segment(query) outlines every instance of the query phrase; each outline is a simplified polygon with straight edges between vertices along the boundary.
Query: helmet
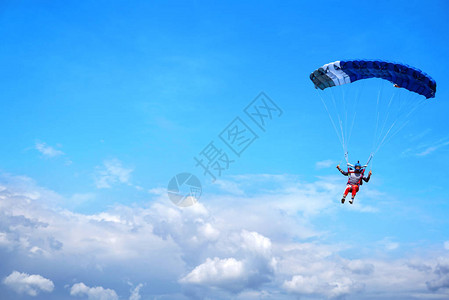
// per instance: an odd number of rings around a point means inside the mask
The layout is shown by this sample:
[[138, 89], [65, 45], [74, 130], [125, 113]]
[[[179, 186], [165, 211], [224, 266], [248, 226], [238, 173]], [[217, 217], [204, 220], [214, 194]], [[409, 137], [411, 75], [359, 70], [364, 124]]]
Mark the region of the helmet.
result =
[[361, 172], [362, 168], [362, 167], [359, 161], [354, 165], [354, 168], [356, 172]]

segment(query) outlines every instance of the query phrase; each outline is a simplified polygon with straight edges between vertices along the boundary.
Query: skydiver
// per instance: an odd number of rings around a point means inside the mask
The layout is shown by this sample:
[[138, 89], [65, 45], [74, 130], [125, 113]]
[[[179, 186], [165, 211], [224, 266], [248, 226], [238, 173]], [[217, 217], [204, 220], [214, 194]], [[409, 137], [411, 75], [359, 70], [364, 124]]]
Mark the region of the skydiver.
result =
[[340, 167], [340, 165], [337, 165], [337, 169], [344, 175], [349, 177], [348, 178], [347, 186], [343, 194], [343, 196], [340, 203], [344, 203], [346, 197], [350, 190], [352, 193], [351, 201], [350, 199], [349, 201], [350, 204], [353, 204], [354, 198], [359, 189], [359, 186], [363, 184], [363, 181], [367, 182], [369, 181], [372, 174], [370, 170], [367, 177], [363, 177], [365, 169], [361, 166], [360, 162], [358, 161], [354, 166], [354, 170], [352, 170], [348, 168], [348, 171], [343, 171]]

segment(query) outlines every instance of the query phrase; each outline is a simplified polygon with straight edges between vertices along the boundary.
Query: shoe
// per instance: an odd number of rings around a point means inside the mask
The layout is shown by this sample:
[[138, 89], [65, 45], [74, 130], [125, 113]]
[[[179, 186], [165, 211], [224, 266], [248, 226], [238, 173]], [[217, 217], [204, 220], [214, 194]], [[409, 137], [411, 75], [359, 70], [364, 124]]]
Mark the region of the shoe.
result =
[[344, 204], [345, 200], [345, 199], [344, 195], [341, 200], [341, 203]]
[[353, 204], [354, 198], [350, 198], [352, 199], [348, 201], [350, 202], [348, 203]]

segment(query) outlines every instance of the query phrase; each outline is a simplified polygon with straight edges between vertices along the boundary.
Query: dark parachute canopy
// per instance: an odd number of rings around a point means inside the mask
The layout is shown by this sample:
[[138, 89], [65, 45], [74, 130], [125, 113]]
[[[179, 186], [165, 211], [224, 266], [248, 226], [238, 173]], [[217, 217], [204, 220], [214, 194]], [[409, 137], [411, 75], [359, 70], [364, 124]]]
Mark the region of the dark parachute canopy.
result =
[[370, 78], [380, 78], [390, 81], [400, 87], [416, 93], [422, 95], [427, 98], [434, 98], [436, 91], [436, 82], [428, 75], [419, 69], [403, 64], [394, 63], [378, 60], [353, 60], [351, 61], [338, 61], [327, 64], [319, 68], [310, 74], [310, 78], [314, 83], [316, 88], [323, 90], [329, 87], [350, 83], [358, 80]]

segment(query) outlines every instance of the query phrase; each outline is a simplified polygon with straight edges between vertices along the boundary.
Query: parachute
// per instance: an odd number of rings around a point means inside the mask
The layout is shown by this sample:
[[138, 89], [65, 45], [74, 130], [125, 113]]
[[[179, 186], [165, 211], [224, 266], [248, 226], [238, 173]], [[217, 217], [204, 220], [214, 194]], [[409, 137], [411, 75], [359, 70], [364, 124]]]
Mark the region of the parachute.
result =
[[355, 60], [353, 61], [338, 61], [324, 65], [313, 72], [310, 77], [316, 88], [323, 90], [326, 88], [351, 83], [361, 79], [374, 78], [380, 78], [390, 81], [398, 86], [419, 94], [429, 98], [434, 98], [436, 91], [436, 82], [430, 76], [418, 69], [403, 64], [391, 63], [384, 61]]
[[[326, 64], [311, 73], [310, 78], [318, 92], [341, 144], [343, 148], [346, 161], [349, 165], [348, 156], [348, 146], [352, 133], [358, 111], [357, 106], [361, 97], [365, 100], [363, 112], [372, 112], [374, 116], [366, 117], [362, 120], [372, 120], [375, 125], [372, 146], [367, 165], [381, 147], [401, 130], [408, 122], [410, 115], [428, 99], [436, 96], [436, 82], [429, 75], [418, 69], [405, 64], [395, 63], [379, 60], [353, 60], [349, 61], [337, 61]], [[385, 96], [385, 90], [389, 95]], [[334, 93], [334, 89], [339, 90]], [[372, 107], [368, 108], [369, 103]]]

